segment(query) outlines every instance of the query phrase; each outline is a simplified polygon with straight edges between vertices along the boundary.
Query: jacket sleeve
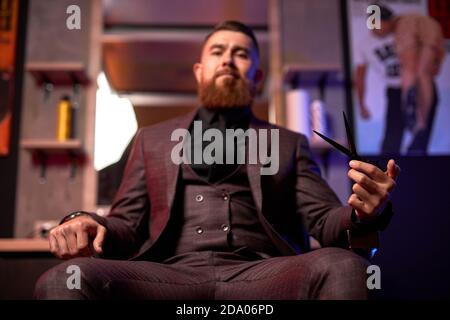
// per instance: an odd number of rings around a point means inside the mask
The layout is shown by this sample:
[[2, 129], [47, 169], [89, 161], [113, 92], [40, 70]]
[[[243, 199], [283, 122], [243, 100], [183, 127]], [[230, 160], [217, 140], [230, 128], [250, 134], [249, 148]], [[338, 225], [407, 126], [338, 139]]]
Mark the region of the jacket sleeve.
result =
[[353, 209], [349, 206], [343, 206], [334, 192], [320, 175], [320, 171], [312, 156], [307, 139], [303, 135], [299, 135], [296, 153], [296, 204], [297, 212], [300, 216], [310, 235], [317, 239], [322, 247], [331, 246], [336, 246], [346, 248], [352, 248], [352, 243], [355, 239], [354, 246], [361, 247], [361, 244], [366, 250], [371, 250], [374, 245], [378, 246], [378, 235], [376, 229], [359, 225], [352, 220], [352, 215]]
[[148, 219], [150, 207], [146, 183], [145, 166], [142, 131], [138, 131], [126, 165], [122, 181], [118, 191], [115, 197], [109, 214], [105, 217], [93, 215], [95, 220], [106, 227], [107, 231], [105, 242], [103, 246], [103, 253], [102, 257], [120, 259], [126, 259], [136, 253], [144, 241], [149, 237], [148, 232]]

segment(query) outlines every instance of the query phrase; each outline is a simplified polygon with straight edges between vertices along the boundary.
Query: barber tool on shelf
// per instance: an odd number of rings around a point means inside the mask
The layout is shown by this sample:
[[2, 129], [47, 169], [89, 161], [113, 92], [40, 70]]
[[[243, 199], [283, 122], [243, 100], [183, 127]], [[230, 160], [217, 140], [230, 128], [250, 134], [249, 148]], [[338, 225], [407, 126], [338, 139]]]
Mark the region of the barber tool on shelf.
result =
[[73, 137], [73, 112], [69, 96], [65, 95], [60, 99], [58, 106], [57, 132], [57, 141], [65, 141]]

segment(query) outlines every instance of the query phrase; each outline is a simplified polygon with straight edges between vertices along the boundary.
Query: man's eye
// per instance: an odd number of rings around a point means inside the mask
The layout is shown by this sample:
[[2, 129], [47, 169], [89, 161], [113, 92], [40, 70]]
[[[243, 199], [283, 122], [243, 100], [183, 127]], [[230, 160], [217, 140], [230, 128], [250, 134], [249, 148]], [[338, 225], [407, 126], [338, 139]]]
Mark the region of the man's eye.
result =
[[248, 55], [246, 52], [241, 52], [237, 54], [239, 57], [246, 59], [248, 59], [249, 56]]
[[212, 51], [212, 53], [210, 54], [217, 56], [221, 55], [221, 52], [219, 51]]

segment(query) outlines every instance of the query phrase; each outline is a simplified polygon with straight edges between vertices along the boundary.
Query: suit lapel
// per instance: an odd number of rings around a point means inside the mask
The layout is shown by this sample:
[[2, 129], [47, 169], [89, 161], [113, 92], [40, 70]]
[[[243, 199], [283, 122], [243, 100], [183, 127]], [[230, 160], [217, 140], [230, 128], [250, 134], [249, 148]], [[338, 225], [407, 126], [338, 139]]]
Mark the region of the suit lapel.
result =
[[261, 213], [262, 209], [262, 202], [261, 181], [260, 170], [261, 166], [258, 162], [257, 164], [248, 164], [247, 167], [248, 176], [250, 185], [254, 199], [257, 208]]
[[[259, 129], [265, 129], [268, 131], [269, 127], [252, 115], [250, 123], [249, 128], [256, 131], [257, 139], [257, 146], [258, 154], [256, 164], [247, 164], [247, 169], [249, 181], [252, 192], [257, 209], [262, 213], [262, 197], [261, 174], [261, 169], [263, 165], [261, 164], [261, 160], [259, 157]], [[246, 148], [247, 159], [249, 155], [248, 144]], [[268, 147], [270, 151], [270, 139], [268, 139]]]
[[[169, 132], [169, 143], [165, 144], [165, 147], [163, 151], [164, 155], [163, 159], [168, 159], [165, 162], [166, 171], [167, 175], [166, 179], [167, 183], [167, 191], [166, 196], [167, 202], [167, 206], [169, 210], [169, 214], [172, 207], [176, 191], [180, 169], [180, 165], [174, 164], [171, 159], [171, 154], [172, 150], [180, 141], [170, 141], [170, 136], [173, 132]], [[197, 110], [194, 110], [178, 121], [172, 129], [172, 131], [176, 129], [188, 129], [197, 114]]]

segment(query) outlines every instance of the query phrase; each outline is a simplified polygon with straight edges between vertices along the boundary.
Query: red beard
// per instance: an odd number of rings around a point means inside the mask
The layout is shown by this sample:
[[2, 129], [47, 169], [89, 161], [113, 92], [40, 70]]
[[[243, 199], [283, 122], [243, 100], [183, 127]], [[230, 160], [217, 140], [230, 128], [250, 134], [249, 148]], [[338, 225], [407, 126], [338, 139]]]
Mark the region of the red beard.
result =
[[[235, 108], [251, 106], [254, 96], [255, 89], [251, 86], [237, 74], [232, 73], [233, 76], [223, 80], [223, 85], [219, 87], [215, 85], [216, 80], [223, 73], [216, 74], [211, 82], [198, 84], [198, 95], [203, 106], [207, 108]], [[233, 71], [227, 70], [223, 72], [232, 72]]]

